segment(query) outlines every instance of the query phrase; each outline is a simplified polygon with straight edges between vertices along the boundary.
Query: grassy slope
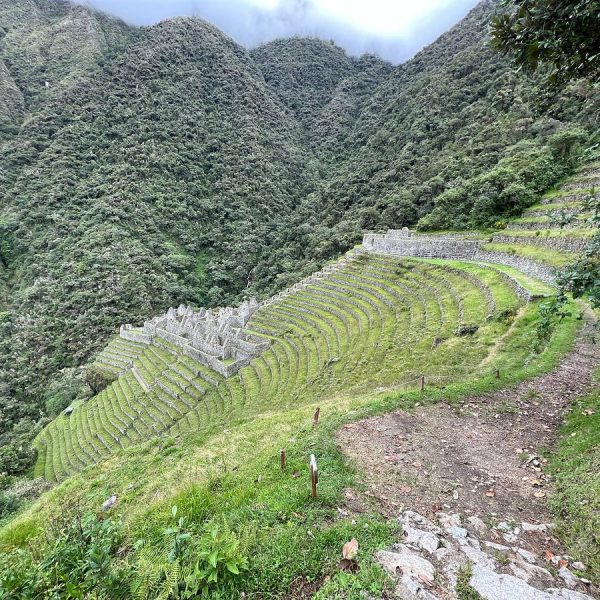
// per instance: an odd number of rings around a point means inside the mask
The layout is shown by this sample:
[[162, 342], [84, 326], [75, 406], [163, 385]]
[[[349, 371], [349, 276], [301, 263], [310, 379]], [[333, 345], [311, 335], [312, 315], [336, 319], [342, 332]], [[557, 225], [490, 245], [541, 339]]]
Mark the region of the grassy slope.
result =
[[[578, 574], [593, 580], [596, 584], [600, 584], [600, 386], [596, 386], [595, 390], [588, 396], [582, 398], [575, 404], [563, 430], [560, 443], [552, 458], [550, 466], [555, 482], [555, 493], [552, 499], [552, 506], [557, 518], [558, 532], [565, 541], [570, 554], [582, 560], [588, 567], [586, 571]], [[600, 382], [600, 371], [596, 379]]]
[[[518, 309], [517, 295], [493, 270], [455, 263], [452, 269], [416, 261], [402, 261], [384, 256], [370, 257], [362, 256], [323, 281], [257, 312], [250, 325], [271, 336], [274, 344], [260, 357], [227, 381], [212, 373], [218, 384], [217, 389], [200, 380], [205, 394], [179, 390], [179, 398], [169, 400], [178, 404], [184, 415], [157, 401], [154, 394], [145, 395], [140, 387], [127, 398], [114, 399], [136, 383], [130, 373], [122, 377], [129, 382], [123, 387], [119, 381], [95, 398], [77, 408], [70, 417], [59, 416], [43, 434], [38, 472], [42, 473], [43, 462], [47, 478], [60, 480], [87, 464], [98, 461], [117, 447], [116, 436], [124, 447], [139, 443], [144, 434], [157, 435], [145, 423], [151, 415], [136, 412], [146, 405], [155, 405], [160, 413], [153, 420], [160, 430], [174, 435], [188, 431], [209, 431], [220, 424], [225, 425], [276, 410], [286, 410], [346, 393], [369, 392], [376, 387], [413, 387], [421, 374], [445, 382], [473, 374], [494, 340], [506, 331], [507, 325], [498, 319], [486, 320], [489, 311], [498, 315]], [[151, 355], [156, 348], [144, 352], [134, 364], [151, 385], [154, 372], [165, 384], [174, 385], [159, 374], [165, 365], [158, 365]], [[477, 335], [469, 338], [453, 335], [460, 321], [480, 326]], [[483, 292], [468, 277], [479, 279], [495, 304], [491, 309]], [[185, 396], [190, 407], [179, 402]], [[173, 355], [166, 355], [165, 359], [173, 363]]]
[[[343, 501], [343, 488], [354, 483], [352, 468], [343, 462], [332, 435], [343, 424], [365, 416], [415, 404], [449, 400], [507, 385], [550, 368], [570, 347], [579, 323], [574, 317], [561, 324], [543, 354], [534, 357], [529, 350], [536, 324], [536, 306], [531, 304], [506, 334], [494, 360], [503, 375], [502, 380], [495, 380], [490, 364], [476, 379], [442, 388], [428, 387], [423, 394], [417, 391], [336, 396], [319, 402], [324, 408], [322, 421], [317, 429], [309, 425], [316, 404], [302, 406], [295, 410], [266, 413], [246, 423], [231, 423], [226, 429], [199, 436], [156, 439], [117, 454], [99, 465], [91, 467], [60, 485], [0, 531], [0, 542], [4, 548], [39, 543], [49, 517], [73, 506], [94, 511], [111, 493], [119, 496], [118, 512], [125, 517], [128, 544], [143, 537], [159, 547], [164, 542], [161, 531], [170, 521], [170, 508], [175, 504], [190, 523], [200, 523], [216, 514], [221, 516], [249, 542], [251, 560], [250, 571], [238, 584], [247, 592], [266, 590], [282, 593], [296, 585], [295, 577], [300, 573], [312, 583], [329, 574], [335, 575], [321, 590], [321, 598], [334, 598], [341, 588], [348, 598], [357, 597], [362, 588], [377, 594], [385, 586], [385, 579], [370, 561], [371, 550], [387, 545], [393, 530], [373, 515], [367, 515], [353, 523], [339, 514], [336, 509]], [[336, 571], [341, 544], [355, 536], [361, 545], [359, 576], [351, 576]], [[319, 500], [312, 502], [308, 496], [308, 455], [313, 452], [318, 456], [321, 475]], [[289, 462], [285, 475], [278, 471], [278, 450], [287, 447]]]
[[542, 247], [513, 244], [494, 243], [482, 244], [482, 248], [491, 251], [504, 252], [527, 257], [540, 262], [546, 263], [554, 267], [562, 267], [575, 259], [575, 255]]

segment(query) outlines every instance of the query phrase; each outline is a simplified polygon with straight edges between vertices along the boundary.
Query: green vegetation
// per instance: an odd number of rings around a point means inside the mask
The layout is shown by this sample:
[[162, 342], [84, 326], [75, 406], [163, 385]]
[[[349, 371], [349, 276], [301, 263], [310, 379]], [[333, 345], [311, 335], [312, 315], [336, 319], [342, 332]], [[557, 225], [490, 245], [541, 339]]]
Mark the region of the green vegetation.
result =
[[[360, 254], [342, 268], [303, 290], [259, 310], [248, 324], [253, 331], [272, 340], [272, 347], [228, 380], [182, 354], [177, 347], [160, 338], [147, 348], [117, 339], [109, 344], [92, 365], [93, 372], [107, 364], [120, 371], [128, 364], [133, 366], [91, 400], [77, 405], [72, 413], [55, 419], [35, 440], [39, 452], [36, 473], [52, 480], [60, 480], [122, 448], [135, 445], [153, 435], [211, 431], [220, 426], [255, 418], [262, 413], [335, 400], [337, 394], [367, 392], [376, 386], [415, 387], [421, 375], [444, 384], [476, 373], [495, 338], [503, 334], [509, 325], [497, 318], [489, 321], [487, 317], [516, 312], [520, 303], [515, 292], [495, 270], [455, 262], [450, 266]], [[474, 336], [458, 337], [455, 333], [461, 324], [475, 325], [478, 329]]]
[[[248, 295], [266, 296], [313, 272], [360, 241], [362, 230], [421, 224], [422, 228], [492, 226], [535, 201], [535, 194], [572, 171], [581, 147], [595, 140], [598, 92], [583, 81], [548, 93], [542, 80], [514, 75], [509, 62], [488, 47], [488, 24], [497, 7], [490, 1], [479, 5], [465, 20], [405, 64], [394, 67], [370, 55], [354, 60], [333, 44], [311, 39], [278, 40], [248, 52], [199, 19], [181, 18], [138, 30], [83, 6], [48, 0], [16, 0], [0, 4], [0, 79], [8, 102], [0, 111], [0, 179], [3, 191], [0, 231], [0, 444], [13, 447], [11, 456], [47, 422], [44, 394], [49, 386], [64, 390], [74, 382], [69, 373], [103, 348], [120, 323], [137, 323], [180, 302], [209, 306], [233, 303]], [[84, 399], [116, 375], [104, 370], [52, 406], [54, 412], [69, 399]], [[23, 472], [33, 459], [24, 455], [16, 461], [0, 459], [0, 472]]]
[[[285, 598], [298, 590], [320, 588], [325, 575], [334, 575], [326, 589], [349, 590], [348, 598], [360, 598], [360, 591], [382, 592], [388, 579], [372, 564], [372, 552], [391, 543], [395, 527], [370, 513], [353, 519], [342, 517], [337, 509], [344, 488], [352, 483], [352, 472], [342, 458], [332, 433], [341, 424], [339, 417], [317, 428], [305, 427], [294, 431], [295, 441], [287, 444], [287, 470], [279, 470], [279, 457], [273, 439], [281, 438], [281, 432], [272, 433], [259, 422], [243, 434], [269, 437], [267, 448], [247, 453], [248, 460], [238, 455], [233, 466], [229, 455], [215, 456], [208, 474], [188, 471], [185, 481], [162, 482], [163, 493], [150, 502], [140, 502], [140, 485], [148, 481], [142, 470], [186, 458], [186, 450], [198, 452], [199, 446], [174, 441], [146, 444], [139, 456], [142, 460], [129, 464], [134, 488], [119, 495], [120, 504], [115, 510], [129, 517], [122, 525], [118, 517], [98, 520], [85, 512], [82, 521], [97, 527], [97, 523], [121, 536], [121, 550], [98, 535], [88, 535], [84, 526], [83, 539], [72, 536], [67, 523], [78, 518], [78, 510], [93, 510], [97, 495], [109, 484], [123, 485], [122, 472], [102, 471], [111, 481], [94, 480], [81, 487], [86, 477], [53, 492], [52, 513], [56, 502], [66, 501], [59, 527], [47, 529], [48, 543], [39, 538], [25, 550], [4, 554], [0, 561], [0, 589], [24, 598], [51, 589], [80, 591], [102, 591], [109, 597], [165, 597], [179, 585], [190, 592], [208, 588], [211, 598], [234, 598], [242, 591], [254, 598], [259, 592]], [[337, 571], [342, 544], [354, 537], [360, 540], [359, 571], [354, 575]], [[309, 498], [307, 453], [317, 451], [320, 471], [319, 497], [314, 501]], [[89, 561], [99, 544], [104, 551], [103, 571], [99, 573]], [[61, 570], [47, 572], [43, 567], [56, 562]], [[221, 433], [212, 450], [230, 436]], [[70, 556], [79, 558], [72, 572]], [[217, 569], [216, 581], [209, 575]], [[28, 529], [21, 523], [20, 532]]]
[[502, 252], [527, 257], [540, 262], [546, 263], [557, 268], [562, 267], [575, 259], [574, 255], [560, 251], [554, 250], [548, 248], [523, 244], [509, 244], [492, 242], [494, 243], [483, 244], [483, 248], [490, 251]]
[[597, 3], [578, 0], [570, 0], [558, 3], [548, 0], [504, 0], [504, 5], [509, 7], [509, 11], [496, 17], [492, 26], [492, 39], [496, 47], [512, 55], [514, 63], [519, 68], [535, 69], [546, 66], [551, 69], [549, 79], [554, 82], [587, 77], [593, 80], [600, 76], [600, 35], [597, 25], [600, 18], [600, 8]]
[[558, 282], [563, 291], [572, 293], [577, 298], [584, 297], [596, 308], [600, 307], [600, 233], [598, 229], [600, 222], [600, 193], [593, 189], [584, 201], [585, 209], [590, 211], [590, 215], [587, 220], [589, 225], [594, 228], [595, 233], [588, 243], [582, 256], [576, 261], [570, 264], [559, 274]]
[[[244, 590], [248, 595], [258, 591], [289, 597], [300, 589], [320, 590], [316, 598], [343, 597], [360, 599], [364, 590], [377, 595], [387, 586], [385, 575], [370, 561], [374, 549], [387, 546], [395, 535], [389, 525], [370, 513], [359, 518], [338, 512], [344, 490], [355, 481], [335, 442], [334, 432], [343, 424], [373, 414], [439, 401], [456, 402], [462, 398], [511, 384], [551, 368], [570, 347], [580, 323], [573, 305], [572, 315], [556, 325], [543, 350], [537, 353], [532, 343], [537, 325], [537, 306], [529, 304], [518, 319], [505, 314], [501, 343], [481, 330], [474, 335], [489, 344], [485, 354], [492, 357], [472, 374], [473, 379], [457, 378], [457, 383], [428, 384], [424, 392], [395, 390], [373, 394], [335, 394], [330, 400], [319, 398], [323, 419], [317, 428], [310, 424], [315, 405], [276, 406], [247, 422], [231, 420], [225, 428], [206, 433], [159, 437], [119, 452], [73, 476], [16, 516], [0, 532], [0, 545], [5, 551], [4, 590], [39, 592], [49, 585], [67, 585], [42, 569], [42, 565], [57, 558], [65, 528], [55, 531], [47, 527], [61, 515], [96, 512], [103, 500], [115, 493], [119, 503], [109, 514], [113, 524], [123, 521], [117, 532], [124, 537], [119, 555], [107, 550], [104, 575], [97, 577], [96, 590], [103, 589], [110, 598], [119, 594], [108, 586], [118, 571], [120, 585], [132, 590], [149, 583], [149, 598], [157, 597], [159, 588], [176, 580], [187, 586], [215, 526], [235, 548], [235, 564], [246, 567], [211, 588], [212, 597], [228, 598]], [[338, 570], [341, 546], [353, 537], [359, 540], [359, 572], [355, 575]], [[316, 453], [320, 472], [319, 498], [312, 501], [309, 495], [308, 454]], [[284, 473], [279, 468], [279, 451], [285, 446], [288, 459]], [[89, 580], [87, 561], [80, 565], [82, 583]], [[88, 544], [71, 551], [89, 556]], [[501, 381], [494, 377], [495, 366], [503, 373]], [[184, 535], [174, 555], [176, 537]], [[176, 520], [172, 514], [172, 506], [177, 506]]]
[[478, 592], [470, 586], [469, 582], [470, 582], [472, 575], [472, 565], [468, 565], [465, 567], [461, 567], [458, 572], [457, 577], [457, 581], [456, 592], [459, 600], [482, 600], [482, 598]]
[[[149, 347], [113, 337], [119, 324], [137, 324], [175, 304], [222, 306], [254, 294], [263, 298], [313, 272], [359, 243], [363, 230], [414, 225], [425, 231], [468, 230], [489, 249], [515, 253], [563, 269], [560, 288], [599, 305], [598, 262], [598, 88], [581, 80], [548, 89], [543, 74], [525, 77], [489, 47], [488, 27], [498, 5], [485, 0], [466, 19], [408, 62], [395, 68], [374, 56], [351, 58], [334, 44], [312, 39], [277, 40], [248, 52], [211, 25], [196, 18], [177, 18], [140, 30], [87, 8], [61, 0], [0, 0], [0, 180], [3, 196], [0, 216], [0, 598], [238, 598], [360, 598], [383, 595], [391, 584], [371, 556], [396, 538], [395, 526], [368, 511], [355, 515], [345, 493], [358, 484], [335, 439], [337, 429], [365, 416], [488, 392], [550, 370], [571, 347], [580, 323], [578, 305], [562, 292], [506, 266], [357, 254], [323, 278], [256, 311], [249, 325], [255, 335], [271, 340], [270, 348], [227, 380], [181, 353], [177, 346], [157, 337]], [[597, 529], [597, 393], [573, 412], [552, 467], [560, 489], [555, 500], [563, 535], [598, 580]], [[582, 254], [568, 254], [534, 242], [560, 242], [591, 238]], [[359, 555], [349, 571], [339, 564], [342, 544], [359, 539]], [[318, 499], [309, 497], [308, 460], [315, 453], [320, 473]], [[511, 16], [496, 21], [529, 35], [535, 22], [511, 22]], [[459, 594], [472, 600], [468, 569], [459, 576]], [[519, 297], [524, 290], [533, 296], [550, 296], [526, 305]], [[498, 243], [496, 235], [515, 235], [519, 244]], [[279, 469], [279, 450], [287, 449], [287, 469]], [[582, 73], [569, 64], [558, 80]], [[568, 180], [583, 156], [588, 166]], [[310, 422], [317, 406], [322, 410], [319, 425]], [[542, 223], [548, 231], [530, 231], [525, 227]], [[535, 64], [553, 57], [536, 51]], [[589, 10], [576, 15], [585, 26]]]
[[596, 386], [594, 392], [582, 398], [573, 406], [556, 452], [551, 459], [550, 466], [555, 482], [552, 507], [557, 519], [558, 532], [566, 542], [569, 554], [583, 561], [589, 569], [581, 575], [600, 585], [600, 468], [600, 386]]

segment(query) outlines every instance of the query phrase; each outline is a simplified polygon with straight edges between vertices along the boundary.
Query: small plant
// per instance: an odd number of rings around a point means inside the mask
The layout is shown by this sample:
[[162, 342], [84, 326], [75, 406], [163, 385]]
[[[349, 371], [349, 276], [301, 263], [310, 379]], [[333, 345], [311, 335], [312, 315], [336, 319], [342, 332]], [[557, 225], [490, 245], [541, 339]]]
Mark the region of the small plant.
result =
[[557, 323], [561, 321], [565, 318], [571, 316], [571, 312], [566, 308], [568, 303], [567, 297], [564, 293], [560, 293], [544, 302], [540, 303], [538, 310], [538, 322], [536, 332], [537, 336], [536, 345], [536, 351], [540, 351], [544, 346], [550, 337]]
[[248, 560], [241, 548], [240, 541], [230, 529], [224, 524], [213, 523], [208, 529], [200, 540], [200, 550], [198, 554], [199, 559], [196, 563], [192, 573], [185, 578], [185, 589], [182, 594], [182, 598], [195, 598], [199, 593], [202, 598], [208, 598], [213, 587], [226, 585], [227, 581], [248, 568]]
[[460, 568], [457, 575], [456, 595], [459, 600], [484, 600], [475, 589], [471, 587], [470, 582], [472, 575], [472, 565], [469, 564]]
[[202, 535], [198, 536], [186, 526], [186, 520], [182, 517], [177, 518], [178, 510], [174, 505], [171, 510], [173, 524], [163, 530], [167, 542], [160, 548], [147, 544], [145, 540], [138, 540], [134, 546], [138, 554], [137, 569], [138, 575], [132, 589], [135, 597], [140, 599], [155, 598], [180, 598], [184, 599], [207, 598], [216, 590], [226, 587], [231, 578], [238, 575], [248, 567], [248, 560], [240, 541], [225, 523], [213, 523], [208, 526]]
[[575, 215], [562, 209], [558, 212], [551, 215], [551, 223], [556, 226], [558, 226], [561, 230], [568, 225], [575, 219]]
[[172, 545], [168, 555], [168, 561], [172, 563], [176, 562], [183, 553], [185, 547], [191, 538], [191, 534], [185, 530], [185, 519], [181, 516], [177, 521], [176, 517], [177, 513], [177, 506], [173, 506], [171, 510], [172, 517], [176, 523], [172, 526], [165, 529], [164, 533], [172, 538]]

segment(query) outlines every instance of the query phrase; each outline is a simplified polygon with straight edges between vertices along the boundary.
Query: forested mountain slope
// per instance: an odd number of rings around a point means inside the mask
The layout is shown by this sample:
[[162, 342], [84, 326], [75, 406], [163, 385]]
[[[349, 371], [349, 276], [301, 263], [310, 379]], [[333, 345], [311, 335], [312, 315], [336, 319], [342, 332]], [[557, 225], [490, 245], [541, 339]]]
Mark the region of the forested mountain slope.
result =
[[[5, 147], [4, 163], [9, 184], [2, 213], [4, 258], [11, 288], [9, 310], [3, 314], [3, 372], [11, 396], [29, 398], [41, 393], [48, 375], [66, 366], [74, 366], [121, 321], [137, 321], [177, 300], [217, 303], [244, 288], [258, 251], [276, 219], [291, 211], [301, 194], [304, 169], [295, 141], [297, 127], [270, 92], [246, 52], [204, 21], [181, 18], [133, 33], [125, 49], [116, 49], [94, 73], [64, 91], [60, 102], [49, 102], [41, 116]], [[203, 288], [205, 265], [210, 257], [212, 289]]]
[[[414, 224], [437, 204], [443, 207], [421, 223], [426, 228], [458, 228], [493, 224], [500, 217], [515, 214], [533, 200], [532, 192], [538, 193], [558, 179], [569, 167], [569, 149], [579, 136], [584, 139], [599, 126], [599, 93], [587, 83], [576, 83], [564, 89], [548, 90], [543, 76], [536, 80], [513, 72], [507, 60], [489, 47], [488, 22], [496, 10], [496, 2], [485, 0], [460, 23], [406, 63], [396, 68], [371, 96], [339, 149], [342, 164], [331, 173], [310, 203], [310, 211], [317, 209], [323, 229], [320, 238], [321, 243], [346, 245], [348, 238], [357, 237], [361, 228], [396, 227]], [[311, 247], [312, 230], [301, 238], [298, 249]], [[495, 170], [481, 181], [476, 178], [491, 169]]]
[[333, 44], [309, 39], [279, 40], [249, 52], [209, 24], [196, 18], [177, 18], [140, 30], [84, 7], [53, 0], [0, 0], [0, 89], [2, 93], [0, 163], [0, 443], [0, 471], [18, 471], [31, 460], [23, 438], [46, 413], [45, 402], [57, 408], [89, 392], [72, 371], [98, 349], [121, 322], [137, 322], [181, 302], [209, 306], [232, 303], [245, 294], [266, 295], [310, 273], [360, 240], [361, 230], [412, 225], [437, 205], [441, 208], [421, 221], [422, 227], [485, 225], [516, 212], [569, 169], [578, 143], [590, 141], [598, 125], [598, 92], [581, 83], [548, 94], [544, 84], [512, 73], [508, 62], [488, 48], [488, 22], [497, 5], [487, 0], [457, 26], [406, 64], [394, 68], [375, 57], [349, 58]]
[[292, 38], [276, 40], [263, 45], [251, 52], [252, 57], [259, 67], [268, 86], [273, 90], [303, 127], [307, 141], [315, 150], [328, 150], [333, 153], [337, 152], [340, 142], [358, 115], [364, 103], [391, 72], [393, 66], [373, 55], [365, 55], [358, 59], [350, 57], [343, 50], [332, 42], [326, 42], [318, 39]]

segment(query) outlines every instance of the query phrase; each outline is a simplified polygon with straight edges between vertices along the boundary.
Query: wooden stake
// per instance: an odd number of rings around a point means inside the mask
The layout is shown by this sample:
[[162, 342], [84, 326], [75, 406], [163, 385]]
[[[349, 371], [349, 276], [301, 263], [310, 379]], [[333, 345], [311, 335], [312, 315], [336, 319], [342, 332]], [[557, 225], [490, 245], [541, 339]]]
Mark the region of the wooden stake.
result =
[[313, 498], [317, 498], [317, 494], [318, 474], [318, 470], [316, 458], [313, 453], [310, 456], [310, 463], [311, 485], [311, 495]]
[[425, 387], [425, 376], [421, 376], [420, 385], [420, 391], [423, 392]]
[[318, 424], [320, 415], [320, 407], [317, 407], [313, 417], [313, 424], [316, 425]]
[[499, 369], [496, 369], [495, 375], [496, 377], [496, 379], [500, 379], [500, 373]]
[[285, 449], [281, 449], [280, 452], [280, 467], [282, 471], [285, 470], [286, 466], [286, 451]]

